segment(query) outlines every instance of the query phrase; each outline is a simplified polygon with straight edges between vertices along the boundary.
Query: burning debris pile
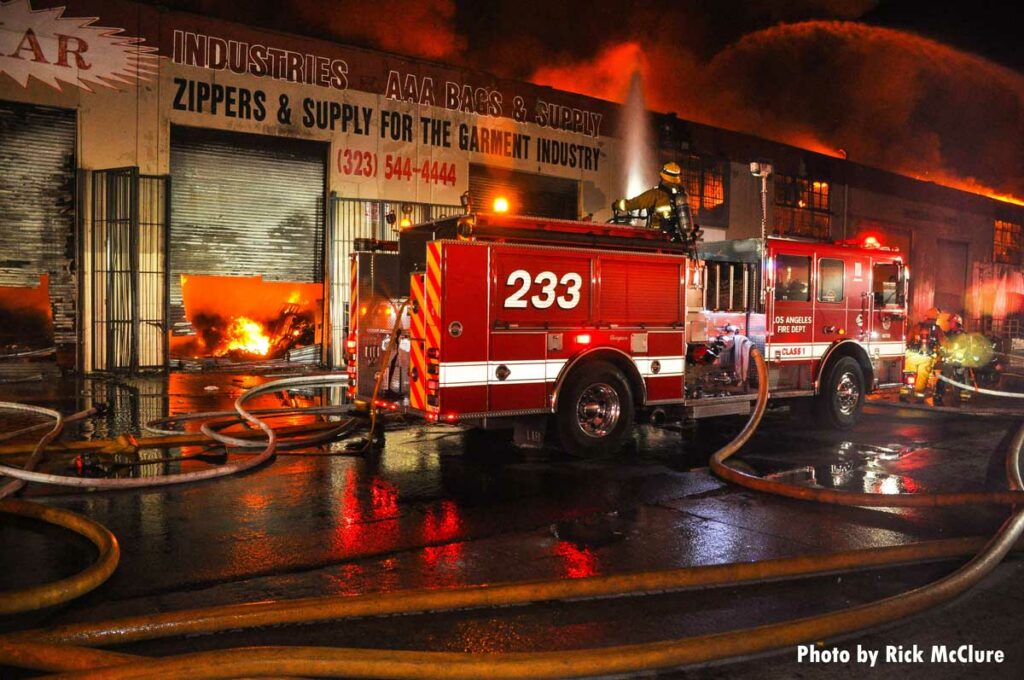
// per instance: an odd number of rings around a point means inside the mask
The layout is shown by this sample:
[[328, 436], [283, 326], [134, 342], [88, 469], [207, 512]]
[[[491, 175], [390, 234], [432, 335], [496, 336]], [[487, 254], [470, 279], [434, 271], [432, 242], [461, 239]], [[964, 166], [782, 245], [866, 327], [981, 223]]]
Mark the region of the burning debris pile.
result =
[[314, 344], [315, 325], [313, 312], [296, 304], [285, 304], [276, 317], [259, 321], [245, 316], [223, 316], [219, 314], [199, 313], [190, 319], [197, 332], [196, 343], [201, 344], [203, 349], [194, 353], [220, 358], [226, 357], [238, 361], [281, 358], [289, 349]]
[[229, 363], [293, 359], [296, 351], [308, 347], [311, 360], [317, 356], [316, 346], [320, 339], [322, 285], [313, 283], [285, 282], [264, 282], [260, 277], [182, 276], [182, 294], [186, 316], [195, 335], [171, 336], [171, 356], [179, 360], [205, 360], [214, 365]]

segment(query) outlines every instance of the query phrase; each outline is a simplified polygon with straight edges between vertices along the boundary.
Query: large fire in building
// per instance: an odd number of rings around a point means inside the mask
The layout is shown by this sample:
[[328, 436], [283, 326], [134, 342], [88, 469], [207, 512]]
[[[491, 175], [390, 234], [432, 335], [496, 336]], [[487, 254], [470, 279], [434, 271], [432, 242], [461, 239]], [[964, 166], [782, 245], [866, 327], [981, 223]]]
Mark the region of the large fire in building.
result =
[[610, 43], [590, 58], [536, 67], [531, 78], [535, 83], [620, 102], [629, 91], [633, 73], [641, 73], [647, 105], [657, 110], [677, 112], [682, 118], [751, 134], [1007, 202], [1024, 206], [1024, 175], [1020, 161], [1024, 81], [1018, 73], [981, 57], [911, 33], [845, 21], [806, 21], [757, 29], [702, 56], [667, 31], [668, 40]]
[[318, 344], [321, 338], [323, 285], [318, 283], [284, 282], [268, 282], [259, 277], [238, 277], [182, 275], [181, 284], [185, 315], [196, 334], [171, 337], [170, 350], [173, 357], [185, 359], [215, 358], [236, 361], [249, 361], [281, 358], [293, 350]]

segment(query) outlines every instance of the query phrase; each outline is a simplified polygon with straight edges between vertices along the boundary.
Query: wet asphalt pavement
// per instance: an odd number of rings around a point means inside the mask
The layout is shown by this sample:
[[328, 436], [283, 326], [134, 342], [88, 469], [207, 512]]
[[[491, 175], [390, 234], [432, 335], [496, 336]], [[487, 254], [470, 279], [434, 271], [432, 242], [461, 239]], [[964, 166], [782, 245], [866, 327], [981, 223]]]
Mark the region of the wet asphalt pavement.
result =
[[[609, 574], [740, 561], [993, 533], [1006, 515], [1006, 509], [895, 510], [832, 507], [769, 497], [725, 485], [706, 470], [708, 455], [740, 431], [742, 417], [658, 429], [643, 426], [620, 454], [597, 460], [573, 460], [553, 451], [519, 451], [500, 438], [444, 426], [392, 423], [379, 454], [354, 457], [341, 443], [331, 448], [336, 455], [284, 456], [249, 474], [177, 488], [91, 493], [34, 486], [26, 496], [83, 513], [109, 527], [122, 543], [122, 561], [110, 581], [77, 602], [47, 611], [0, 619], [0, 631], [226, 603]], [[944, 563], [752, 586], [434, 615], [387, 617], [132, 644], [119, 650], [158, 655], [242, 645], [292, 644], [483, 652], [571, 649], [655, 641], [767, 623], [844, 608], [918, 587], [954, 570], [956, 564]], [[760, 474], [803, 484], [888, 494], [1005, 488], [1002, 453], [1015, 423], [1010, 419], [961, 417], [873, 405], [855, 430], [843, 433], [811, 428], [784, 410], [772, 411], [738, 459]], [[1002, 665], [881, 664], [873, 670], [858, 664], [798, 664], [795, 649], [704, 668], [664, 671], [656, 677], [687, 678], [766, 677], [1019, 677], [1024, 668], [1024, 560], [1010, 558], [977, 588], [948, 606], [868, 635], [828, 643], [827, 647], [884, 649], [886, 645], [968, 644], [1006, 652]], [[73, 411], [81, 393], [115, 403], [114, 413], [77, 428], [86, 436], [106, 436], [168, 413], [224, 407], [261, 377], [183, 375], [133, 383], [130, 390], [113, 382], [3, 388], [0, 399], [35, 400]], [[91, 559], [90, 548], [51, 530], [0, 516], [0, 589], [48, 581], [76, 571]], [[205, 461], [116, 468], [122, 474], [152, 474], [202, 468]], [[260, 405], [312, 404], [330, 396], [313, 393], [267, 396]], [[76, 459], [66, 455], [47, 462], [44, 470], [74, 471]], [[113, 458], [91, 460], [112, 469]]]

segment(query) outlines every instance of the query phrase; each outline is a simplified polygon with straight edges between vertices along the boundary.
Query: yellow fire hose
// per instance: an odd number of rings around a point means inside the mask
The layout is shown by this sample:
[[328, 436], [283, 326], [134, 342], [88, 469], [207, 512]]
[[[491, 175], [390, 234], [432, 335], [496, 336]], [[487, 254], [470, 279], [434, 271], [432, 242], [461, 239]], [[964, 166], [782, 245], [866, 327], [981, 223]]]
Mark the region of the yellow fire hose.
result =
[[0, 592], [0, 615], [9, 615], [51, 606], [72, 600], [92, 590], [107, 580], [116, 568], [120, 555], [119, 545], [113, 534], [103, 526], [79, 514], [56, 507], [14, 500], [1, 500], [0, 512], [28, 518], [59, 526], [87, 538], [97, 549], [98, 557], [92, 565], [76, 575], [48, 584], [17, 590]]
[[[604, 648], [534, 653], [474, 654], [309, 647], [275, 647], [228, 649], [152, 660], [139, 658], [123, 663], [113, 657], [97, 658], [95, 650], [64, 646], [70, 644], [109, 644], [191, 633], [389, 613], [447, 609], [583, 597], [789, 578], [922, 560], [946, 559], [979, 548], [978, 539], [926, 542], [904, 546], [790, 558], [618, 576], [471, 588], [451, 591], [425, 591], [234, 605], [20, 633], [0, 638], [0, 662], [12, 663], [8, 648], [29, 640], [43, 658], [49, 645], [64, 657], [47, 668], [60, 671], [91, 654], [97, 668], [60, 677], [91, 678], [169, 677], [198, 678], [281, 675], [350, 676], [390, 678], [531, 678], [613, 674], [680, 666], [760, 652], [841, 635], [915, 614], [958, 596], [992, 570], [1019, 539], [1024, 528], [1024, 512], [1015, 512], [972, 560], [953, 573], [929, 585], [873, 603], [802, 619], [677, 640]], [[786, 492], [782, 495], [832, 502], [893, 506], [902, 502], [875, 503], [872, 494], [813, 495], [791, 494], [786, 486], [741, 473], [724, 466], [724, 461], [746, 443], [758, 425], [767, 403], [767, 373], [763, 357], [755, 352], [759, 391], [757, 406], [740, 435], [712, 457], [713, 470], [740, 484], [772, 493]], [[1012, 440], [1006, 466], [1012, 492], [985, 494], [939, 494], [947, 499], [937, 503], [925, 494], [911, 496], [922, 506], [976, 503], [1011, 503], [1021, 498], [1020, 457], [1024, 442], [1024, 426]], [[884, 500], [895, 501], [906, 497], [884, 496]]]

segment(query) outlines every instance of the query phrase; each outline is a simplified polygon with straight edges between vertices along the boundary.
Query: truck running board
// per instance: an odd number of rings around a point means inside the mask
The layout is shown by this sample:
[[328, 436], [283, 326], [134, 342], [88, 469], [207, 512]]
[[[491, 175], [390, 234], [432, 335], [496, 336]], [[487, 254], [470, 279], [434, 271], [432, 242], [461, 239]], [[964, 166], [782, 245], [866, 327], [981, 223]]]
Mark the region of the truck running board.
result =
[[686, 416], [694, 420], [705, 418], [729, 415], [746, 415], [750, 413], [752, 408], [752, 400], [729, 398], [727, 399], [708, 399], [708, 403], [702, 403], [685, 406], [684, 411]]

